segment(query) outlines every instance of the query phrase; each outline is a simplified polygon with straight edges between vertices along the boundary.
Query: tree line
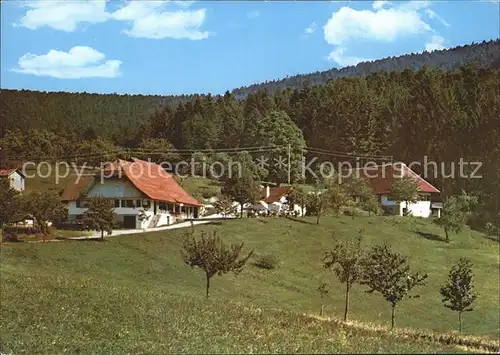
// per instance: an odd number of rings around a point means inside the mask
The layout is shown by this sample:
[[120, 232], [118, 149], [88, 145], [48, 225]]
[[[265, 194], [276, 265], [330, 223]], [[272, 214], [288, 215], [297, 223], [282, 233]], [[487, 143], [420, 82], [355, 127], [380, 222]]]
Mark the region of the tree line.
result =
[[333, 68], [329, 70], [307, 74], [297, 75], [278, 80], [273, 80], [235, 89], [231, 92], [239, 98], [245, 97], [249, 94], [261, 90], [266, 90], [273, 93], [279, 90], [290, 88], [294, 89], [314, 85], [321, 85], [326, 83], [330, 80], [346, 77], [360, 77], [383, 71], [402, 71], [406, 69], [414, 70], [418, 70], [425, 66], [445, 70], [451, 70], [456, 69], [466, 64], [474, 64], [483, 67], [489, 67], [500, 68], [500, 59], [499, 55], [500, 47], [500, 40], [496, 40], [484, 41], [480, 43], [473, 43], [466, 45], [431, 52], [413, 53], [366, 62], [360, 63], [354, 66], [349, 66], [339, 69]]
[[[157, 110], [147, 119], [127, 124], [128, 129], [121, 129], [114, 135], [104, 130], [76, 128], [57, 132], [48, 121], [43, 129], [33, 119], [29, 130], [20, 129], [14, 122], [33, 115], [21, 113], [4, 115], [12, 129], [5, 131], [1, 143], [2, 166], [14, 158], [20, 160], [42, 156], [63, 157], [73, 154], [81, 160], [113, 156], [120, 149], [141, 149], [144, 154], [178, 151], [188, 150], [192, 152], [267, 145], [277, 147], [271, 158], [288, 155], [285, 146], [290, 143], [293, 162], [300, 162], [304, 154], [309, 159], [337, 162], [363, 155], [362, 163], [371, 160], [370, 156], [392, 156], [394, 160], [421, 163], [413, 168], [442, 191], [443, 198], [465, 190], [479, 197], [478, 218], [482, 225], [486, 220], [495, 223], [500, 211], [500, 199], [498, 187], [500, 183], [500, 92], [500, 70], [466, 66], [452, 71], [424, 68], [418, 71], [380, 72], [360, 78], [340, 78], [319, 86], [307, 86], [302, 89], [279, 90], [273, 95], [266, 91], [253, 92], [244, 100], [239, 100], [229, 92], [222, 96], [198, 96]], [[284, 180], [283, 172], [271, 171], [268, 178], [279, 182]], [[79, 115], [67, 115], [67, 126]], [[117, 127], [122, 123], [117, 121], [105, 125]], [[298, 178], [296, 172], [292, 176], [293, 182]], [[457, 164], [461, 161], [466, 163], [461, 167]], [[482, 164], [476, 172], [477, 162]], [[465, 176], [459, 176], [460, 168]]]
[[[112, 137], [119, 144], [124, 144], [139, 131], [140, 124], [158, 108], [168, 105], [174, 108], [180, 102], [192, 101], [197, 97], [203, 98], [209, 95], [132, 95], [48, 92], [41, 92], [26, 90], [18, 90], [0, 89], [0, 138], [6, 131], [18, 128], [25, 132], [31, 128], [47, 128], [60, 134], [67, 132], [75, 132], [81, 135], [86, 132], [88, 136], [96, 132], [99, 136]], [[280, 91], [297, 90], [316, 85], [324, 85], [332, 79], [364, 77], [380, 72], [400, 72], [406, 69], [416, 72], [424, 67], [435, 68], [448, 71], [470, 64], [485, 68], [500, 68], [500, 40], [496, 39], [433, 52], [413, 53], [397, 57], [386, 58], [343, 68], [290, 77], [280, 80], [275, 80], [236, 89], [231, 92], [237, 99], [244, 99], [251, 94], [265, 90], [273, 95]]]

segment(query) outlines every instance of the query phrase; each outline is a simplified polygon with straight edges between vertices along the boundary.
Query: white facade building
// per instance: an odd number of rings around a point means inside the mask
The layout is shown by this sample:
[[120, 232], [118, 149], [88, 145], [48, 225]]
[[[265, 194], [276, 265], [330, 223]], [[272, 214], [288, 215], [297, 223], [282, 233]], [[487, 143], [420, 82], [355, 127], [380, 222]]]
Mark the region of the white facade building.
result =
[[24, 174], [20, 171], [16, 169], [0, 169], [0, 179], [8, 179], [10, 187], [15, 190], [22, 192], [25, 190], [25, 178]]
[[[440, 192], [437, 188], [432, 185], [412, 170], [404, 163], [393, 163], [367, 167], [351, 170], [351, 174], [358, 174], [358, 176], [366, 179], [373, 189], [374, 193], [378, 196], [382, 207], [386, 213], [402, 216], [408, 214], [417, 217], [422, 217], [426, 218], [430, 217], [434, 214], [439, 217], [442, 207], [442, 203], [435, 202]], [[418, 184], [418, 196], [419, 198], [417, 202], [406, 205], [406, 202], [397, 202], [391, 199], [391, 193], [394, 182], [404, 177], [408, 177], [414, 179]]]
[[293, 203], [290, 205], [290, 199], [291, 187], [278, 187], [262, 186], [261, 200], [256, 204], [252, 207], [257, 211], [266, 211], [280, 213], [291, 213], [297, 216], [301, 216], [305, 215], [306, 211], [305, 205], [303, 208], [298, 204]]
[[175, 180], [172, 175], [168, 174], [161, 166], [134, 158], [133, 162], [120, 160], [112, 166], [113, 171], [109, 169], [103, 171], [99, 174], [76, 177], [73, 181], [68, 184], [62, 196], [62, 200], [68, 204], [68, 218], [72, 220], [81, 219], [88, 207], [86, 199], [98, 196], [110, 199], [118, 218], [121, 228], [134, 229], [145, 229], [168, 225], [187, 218], [197, 218], [201, 204], [186, 192]]

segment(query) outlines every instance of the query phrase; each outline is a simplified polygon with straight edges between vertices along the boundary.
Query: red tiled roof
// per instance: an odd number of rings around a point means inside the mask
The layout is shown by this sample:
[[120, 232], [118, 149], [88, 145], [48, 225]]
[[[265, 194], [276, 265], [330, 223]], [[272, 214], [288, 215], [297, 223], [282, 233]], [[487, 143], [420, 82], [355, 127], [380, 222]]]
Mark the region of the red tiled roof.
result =
[[440, 191], [425, 180], [412, 170], [405, 164], [384, 164], [384, 165], [365, 167], [358, 169], [352, 170], [352, 172], [368, 180], [376, 194], [390, 194], [395, 179], [406, 177], [414, 178], [419, 184], [419, 192], [430, 193], [439, 193]]
[[151, 199], [176, 203], [181, 203], [194, 206], [201, 206], [201, 204], [184, 190], [178, 183], [172, 175], [168, 173], [159, 165], [133, 158], [134, 162], [127, 162], [120, 159], [120, 165], [128, 179], [141, 191]]
[[[201, 206], [201, 204], [184, 190], [177, 182], [172, 175], [168, 173], [160, 166], [156, 164], [136, 159], [131, 162], [119, 159], [118, 161], [106, 165], [102, 172], [103, 176], [107, 177], [116, 176], [124, 176], [140, 191], [153, 200], [164, 201], [172, 203], [180, 203], [193, 206]], [[88, 187], [89, 181], [85, 182], [81, 180], [77, 185], [75, 181], [70, 182], [63, 193], [63, 200], [74, 200], [78, 198], [84, 188]]]
[[261, 192], [261, 198], [264, 202], [269, 203], [278, 202], [281, 198], [289, 193], [291, 189], [290, 187], [270, 187], [269, 190], [270, 194], [266, 199], [266, 188], [265, 186]]
[[0, 169], [0, 176], [7, 176], [11, 174], [15, 169]]
[[0, 176], [8, 176], [15, 171], [16, 171], [22, 176], [24, 176], [21, 172], [16, 169], [0, 169]]
[[86, 188], [92, 183], [94, 179], [94, 175], [82, 175], [78, 181], [78, 176], [75, 175], [69, 182], [66, 186], [60, 198], [64, 201], [73, 201], [77, 199], [81, 195], [82, 191]]

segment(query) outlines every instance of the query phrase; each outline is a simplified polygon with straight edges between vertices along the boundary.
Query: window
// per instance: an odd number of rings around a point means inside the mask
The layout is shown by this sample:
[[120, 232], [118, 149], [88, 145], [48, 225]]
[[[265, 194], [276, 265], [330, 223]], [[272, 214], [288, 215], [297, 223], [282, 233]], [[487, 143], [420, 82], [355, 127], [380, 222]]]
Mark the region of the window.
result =
[[143, 208], [150, 208], [151, 206], [151, 201], [149, 200], [142, 200], [142, 204]]
[[79, 208], [87, 208], [89, 207], [89, 203], [87, 201], [83, 200], [76, 200], [76, 207]]
[[115, 199], [114, 202], [114, 206], [115, 208], [120, 207], [120, 201], [119, 199]]
[[133, 200], [121, 200], [121, 207], [132, 208], [135, 206], [135, 201]]
[[142, 206], [141, 201], [139, 198], [137, 201], [136, 199], [136, 202], [135, 207], [139, 207]]
[[167, 204], [164, 202], [159, 202], [159, 209], [162, 210], [167, 210]]

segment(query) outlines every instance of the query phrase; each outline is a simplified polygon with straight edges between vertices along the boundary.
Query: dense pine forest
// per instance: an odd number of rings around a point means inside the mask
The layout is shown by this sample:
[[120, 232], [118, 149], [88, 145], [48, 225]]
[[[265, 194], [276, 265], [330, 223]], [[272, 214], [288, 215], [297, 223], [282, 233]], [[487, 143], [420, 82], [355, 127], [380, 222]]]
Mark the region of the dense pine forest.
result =
[[[168, 104], [174, 109], [178, 103], [193, 99], [199, 95], [168, 96], [96, 94], [56, 92], [42, 92], [26, 90], [11, 90], [1, 89], [0, 96], [0, 137], [8, 130], [17, 129], [26, 130], [30, 128], [46, 128], [50, 130], [63, 130], [81, 132], [91, 128], [105, 136], [122, 135], [128, 136], [137, 132], [141, 123], [159, 108]], [[491, 41], [457, 47], [451, 49], [387, 58], [365, 63], [361, 63], [356, 66], [290, 77], [282, 80], [272, 81], [235, 89], [231, 93], [238, 99], [245, 98], [250, 93], [265, 89], [269, 94], [275, 94], [278, 90], [291, 89], [300, 89], [321, 84], [326, 84], [328, 80], [345, 77], [364, 77], [369, 74], [385, 71], [390, 72], [394, 71], [399, 72], [405, 69], [418, 70], [424, 66], [446, 70], [456, 69], [466, 64], [472, 64], [482, 68], [493, 67], [500, 68], [500, 40]]]
[[[155, 149], [169, 148], [199, 150], [291, 144], [295, 161], [308, 148], [310, 157], [319, 155], [320, 150], [335, 151], [358, 155], [385, 155], [404, 162], [431, 161], [444, 164], [444, 170], [427, 172], [426, 178], [442, 190], [445, 196], [465, 190], [480, 195], [482, 218], [490, 220], [499, 213], [500, 161], [500, 70], [490, 64], [498, 62], [500, 41], [495, 41], [446, 51], [381, 60], [370, 65], [393, 70], [364, 75], [374, 70], [332, 80], [301, 82], [297, 88], [250, 91], [244, 100], [229, 92], [222, 96], [200, 95], [173, 97], [101, 95], [2, 90], [0, 104], [3, 164], [14, 164], [22, 160], [48, 158], [55, 160], [77, 155], [82, 157], [100, 152], [116, 152], [119, 147]], [[481, 179], [447, 178], [454, 164], [455, 174], [459, 173], [458, 163], [461, 159], [466, 162], [482, 162]], [[447, 70], [425, 67], [414, 71], [433, 56], [438, 63], [450, 62]], [[410, 68], [400, 71], [406, 59]], [[332, 160], [331, 156], [326, 153], [320, 158]], [[475, 62], [455, 68], [462, 63]]]
[[334, 68], [326, 71], [313, 73], [304, 75], [298, 75], [279, 80], [275, 80], [243, 87], [233, 90], [233, 93], [238, 97], [246, 97], [250, 92], [265, 89], [273, 93], [280, 89], [293, 88], [302, 88], [305, 86], [325, 84], [328, 80], [346, 77], [359, 77], [383, 71], [401, 71], [405, 69], [418, 70], [425, 66], [445, 70], [451, 70], [456, 69], [466, 64], [473, 64], [482, 67], [500, 67], [500, 40], [492, 40], [490, 41], [484, 41], [480, 44], [465, 45], [439, 51], [418, 53], [414, 53], [367, 62], [362, 62], [355, 66], [350, 66], [339, 69]]

